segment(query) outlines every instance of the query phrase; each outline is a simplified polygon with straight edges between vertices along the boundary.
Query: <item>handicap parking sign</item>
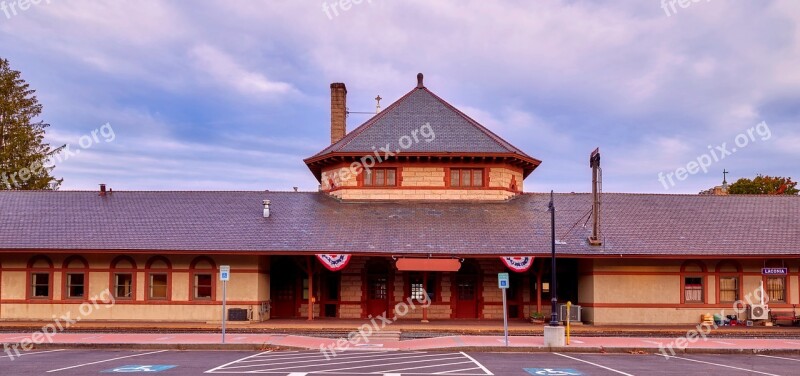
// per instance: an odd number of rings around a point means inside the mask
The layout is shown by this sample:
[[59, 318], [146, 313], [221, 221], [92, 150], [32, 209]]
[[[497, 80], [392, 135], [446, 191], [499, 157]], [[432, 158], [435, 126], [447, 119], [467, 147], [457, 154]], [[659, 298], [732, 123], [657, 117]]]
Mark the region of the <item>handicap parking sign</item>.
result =
[[525, 368], [524, 370], [531, 375], [560, 376], [579, 376], [583, 375], [579, 371], [572, 369], [542, 368]]
[[126, 365], [115, 368], [102, 371], [104, 373], [125, 373], [148, 372], [158, 372], [167, 370], [177, 367], [174, 365]]

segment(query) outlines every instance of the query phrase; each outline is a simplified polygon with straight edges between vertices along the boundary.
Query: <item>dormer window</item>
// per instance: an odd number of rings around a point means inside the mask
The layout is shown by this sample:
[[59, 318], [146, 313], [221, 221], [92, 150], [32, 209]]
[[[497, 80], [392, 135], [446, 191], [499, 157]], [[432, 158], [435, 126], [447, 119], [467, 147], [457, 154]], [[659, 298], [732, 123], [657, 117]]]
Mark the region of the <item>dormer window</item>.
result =
[[479, 169], [450, 168], [450, 187], [484, 187], [484, 169]]
[[396, 186], [396, 169], [392, 168], [374, 168], [370, 169], [365, 169], [363, 175], [363, 186], [386, 187], [391, 187]]

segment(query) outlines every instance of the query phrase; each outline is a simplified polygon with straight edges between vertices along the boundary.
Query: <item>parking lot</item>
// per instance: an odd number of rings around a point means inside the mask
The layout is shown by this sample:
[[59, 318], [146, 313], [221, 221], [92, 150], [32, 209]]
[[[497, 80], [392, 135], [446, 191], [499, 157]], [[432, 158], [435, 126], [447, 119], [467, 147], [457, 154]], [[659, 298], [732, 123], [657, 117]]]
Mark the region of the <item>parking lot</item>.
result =
[[329, 359], [317, 351], [297, 351], [251, 352], [247, 351], [95, 350], [56, 349], [31, 351], [12, 359], [6, 355], [0, 356], [0, 375], [78, 375], [116, 373], [158, 373], [168, 375], [231, 374], [262, 374], [295, 376], [314, 375], [442, 375], [465, 376], [504, 375], [716, 375], [724, 373], [731, 375], [796, 375], [800, 360], [799, 356], [745, 355], [688, 355], [669, 358], [651, 354], [632, 355], [624, 354], [542, 353], [483, 353], [437, 352], [361, 351], [347, 351]]

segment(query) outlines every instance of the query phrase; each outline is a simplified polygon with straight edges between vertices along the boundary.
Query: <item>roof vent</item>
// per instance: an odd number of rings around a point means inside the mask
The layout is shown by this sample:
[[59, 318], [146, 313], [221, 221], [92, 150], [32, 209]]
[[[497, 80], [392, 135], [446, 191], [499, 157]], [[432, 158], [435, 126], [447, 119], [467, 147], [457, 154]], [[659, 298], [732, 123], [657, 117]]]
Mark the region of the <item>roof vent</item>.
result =
[[270, 215], [270, 200], [263, 200], [263, 216], [264, 218], [268, 218]]
[[423, 79], [423, 75], [422, 73], [418, 73], [417, 75], [417, 79], [418, 83], [417, 84], [417, 88], [420, 89], [424, 88]]

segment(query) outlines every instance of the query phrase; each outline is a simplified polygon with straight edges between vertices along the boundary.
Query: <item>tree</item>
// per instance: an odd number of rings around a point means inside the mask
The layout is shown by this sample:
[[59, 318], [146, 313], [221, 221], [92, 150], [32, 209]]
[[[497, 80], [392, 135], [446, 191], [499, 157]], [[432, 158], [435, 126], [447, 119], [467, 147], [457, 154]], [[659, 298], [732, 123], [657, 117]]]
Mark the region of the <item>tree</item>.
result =
[[793, 182], [790, 178], [757, 175], [754, 179], [741, 178], [729, 186], [728, 191], [729, 194], [762, 194], [785, 195], [797, 195], [800, 190], [796, 189], [797, 182]]
[[45, 129], [50, 125], [40, 120], [33, 120], [41, 114], [42, 106], [34, 94], [35, 90], [30, 89], [28, 84], [21, 78], [21, 73], [11, 69], [8, 60], [0, 58], [0, 190], [20, 190], [57, 189], [64, 179], [56, 179], [50, 174], [54, 166], [46, 164], [65, 146], [54, 148], [44, 142]]

